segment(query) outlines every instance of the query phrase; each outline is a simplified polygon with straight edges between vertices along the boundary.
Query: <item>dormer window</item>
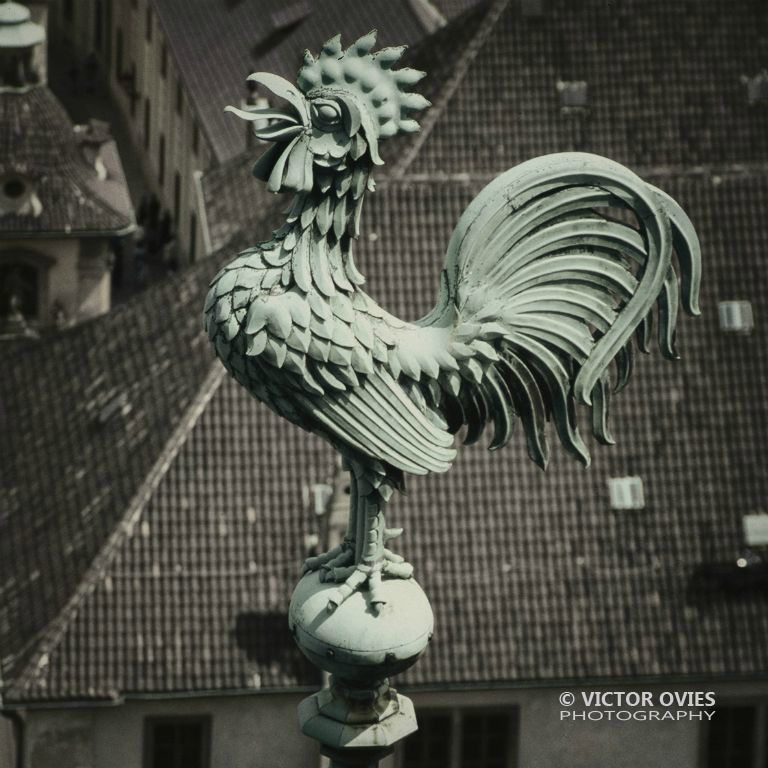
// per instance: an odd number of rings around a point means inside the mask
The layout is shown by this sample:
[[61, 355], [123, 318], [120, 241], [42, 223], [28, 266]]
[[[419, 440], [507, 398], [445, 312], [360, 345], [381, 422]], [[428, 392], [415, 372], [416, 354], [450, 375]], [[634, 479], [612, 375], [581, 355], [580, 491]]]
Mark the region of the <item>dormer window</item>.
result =
[[721, 330], [726, 332], [746, 334], [750, 333], [754, 327], [754, 316], [751, 302], [744, 300], [719, 302], [718, 308], [719, 322]]
[[751, 77], [745, 75], [740, 78], [745, 87], [748, 104], [751, 106], [761, 103], [768, 103], [768, 70], [764, 70]]
[[565, 81], [561, 80], [557, 82], [556, 87], [560, 100], [561, 108], [564, 113], [579, 110], [584, 110], [588, 105], [588, 83], [582, 80], [576, 81]]
[[34, 188], [29, 180], [17, 174], [10, 174], [0, 178], [0, 216], [13, 214], [38, 216], [43, 211], [39, 200], [34, 192]]
[[625, 476], [623, 477], [612, 477], [608, 479], [608, 486], [611, 508], [615, 510], [639, 510], [645, 507], [644, 489], [642, 478], [637, 476]]
[[5, 197], [12, 200], [17, 199], [23, 196], [26, 190], [26, 185], [20, 178], [13, 178], [6, 181], [3, 186], [3, 193]]

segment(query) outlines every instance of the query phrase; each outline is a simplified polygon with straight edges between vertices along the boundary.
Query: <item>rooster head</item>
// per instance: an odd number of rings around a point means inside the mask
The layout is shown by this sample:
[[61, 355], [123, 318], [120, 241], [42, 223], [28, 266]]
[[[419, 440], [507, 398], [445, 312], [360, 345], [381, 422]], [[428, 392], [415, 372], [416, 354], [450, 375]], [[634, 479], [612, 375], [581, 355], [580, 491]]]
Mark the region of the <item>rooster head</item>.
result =
[[297, 87], [280, 77], [267, 73], [253, 73], [248, 79], [266, 88], [285, 103], [285, 107], [243, 110], [232, 107], [226, 109], [249, 121], [261, 121], [263, 125], [253, 130], [257, 138], [275, 142], [256, 162], [253, 172], [256, 177], [265, 181], [272, 192], [310, 192], [317, 176], [348, 169], [358, 163], [383, 164], [379, 152], [379, 141], [398, 134], [418, 131], [419, 125], [410, 115], [429, 106], [428, 99], [407, 90], [424, 76], [423, 72], [408, 68], [393, 69], [406, 47], [390, 47], [371, 52], [376, 40], [376, 31], [371, 31], [344, 50], [338, 35], [327, 42], [317, 57], [307, 51], [297, 79]]

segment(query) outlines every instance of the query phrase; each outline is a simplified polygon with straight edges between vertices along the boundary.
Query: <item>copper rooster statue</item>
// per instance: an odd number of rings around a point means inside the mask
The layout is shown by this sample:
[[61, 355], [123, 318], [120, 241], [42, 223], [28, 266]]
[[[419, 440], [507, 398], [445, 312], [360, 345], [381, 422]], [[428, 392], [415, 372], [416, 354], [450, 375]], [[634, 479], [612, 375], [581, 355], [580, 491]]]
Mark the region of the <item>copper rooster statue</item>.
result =
[[[593, 433], [601, 443], [612, 443], [607, 426], [608, 394], [624, 386], [631, 371], [634, 342], [644, 351], [650, 342], [651, 315], [657, 308], [659, 349], [672, 359], [678, 303], [690, 314], [698, 314], [699, 246], [693, 226], [677, 203], [618, 163], [584, 153], [555, 154], [531, 160], [500, 175], [480, 192], [459, 220], [449, 244], [435, 308], [419, 322], [405, 322], [388, 313], [363, 291], [364, 279], [353, 263], [352, 246], [358, 235], [364, 194], [374, 189], [372, 170], [382, 164], [378, 144], [391, 136], [420, 128], [410, 116], [430, 103], [411, 89], [425, 73], [395, 66], [405, 48], [374, 49], [373, 31], [343, 50], [338, 36], [327, 42], [317, 58], [306, 52], [297, 87], [274, 75], [260, 72], [249, 77], [287, 104], [284, 108], [231, 110], [246, 120], [262, 122], [255, 135], [273, 142], [252, 171], [273, 192], [292, 192], [293, 202], [284, 225], [267, 241], [242, 252], [213, 279], [205, 306], [205, 325], [216, 352], [230, 374], [254, 396], [282, 417], [330, 441], [343, 456], [351, 474], [351, 509], [346, 536], [341, 546], [304, 564], [338, 586], [327, 604], [330, 611], [365, 586], [377, 612], [385, 601], [382, 578], [410, 578], [413, 568], [386, 546], [401, 531], [385, 527], [384, 509], [394, 490], [404, 488], [404, 473], [446, 472], [455, 458], [454, 435], [464, 428], [466, 444], [477, 440], [487, 424], [493, 424], [492, 450], [507, 444], [517, 418], [523, 423], [529, 456], [543, 468], [549, 459], [545, 425], [551, 420], [564, 447], [586, 465], [590, 455], [576, 427], [576, 404], [589, 406]], [[623, 223], [628, 215], [610, 216], [608, 209], [628, 211], [637, 224]]]

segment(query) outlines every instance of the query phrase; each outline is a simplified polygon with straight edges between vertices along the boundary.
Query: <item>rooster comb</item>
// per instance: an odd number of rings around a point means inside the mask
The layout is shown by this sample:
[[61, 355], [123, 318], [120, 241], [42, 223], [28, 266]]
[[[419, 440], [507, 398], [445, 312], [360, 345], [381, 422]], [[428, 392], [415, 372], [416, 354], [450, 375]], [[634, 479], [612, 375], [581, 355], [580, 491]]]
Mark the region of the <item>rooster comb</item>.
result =
[[431, 103], [419, 94], [406, 90], [423, 78], [425, 73], [407, 67], [396, 70], [392, 68], [405, 51], [405, 46], [383, 48], [371, 54], [376, 41], [376, 29], [360, 38], [343, 51], [339, 34], [327, 41], [317, 58], [307, 51], [304, 57], [304, 63], [298, 74], [298, 86], [308, 97], [341, 90], [353, 94], [368, 110], [377, 123], [379, 137], [390, 137], [399, 132], [414, 132], [419, 130], [419, 124], [408, 115], [428, 107]]

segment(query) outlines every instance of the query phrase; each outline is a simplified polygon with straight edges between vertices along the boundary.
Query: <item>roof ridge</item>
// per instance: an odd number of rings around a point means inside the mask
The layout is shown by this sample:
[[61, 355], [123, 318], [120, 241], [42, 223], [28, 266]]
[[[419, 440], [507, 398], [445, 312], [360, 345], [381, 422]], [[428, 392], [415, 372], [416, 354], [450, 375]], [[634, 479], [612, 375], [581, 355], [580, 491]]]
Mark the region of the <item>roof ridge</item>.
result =
[[[664, 164], [632, 167], [632, 171], [641, 177], [650, 176], [657, 178], [696, 178], [705, 177], [711, 180], [719, 177], [732, 178], [756, 178], [768, 175], [768, 162], [734, 162], [732, 163], [693, 166], [680, 164]], [[451, 181], [455, 183], [488, 183], [503, 171], [491, 172], [429, 172], [415, 173], [397, 177], [390, 175], [383, 177], [376, 189], [382, 189], [392, 186], [412, 184], [419, 184]]]
[[490, 5], [485, 17], [471, 40], [460, 57], [453, 72], [432, 108], [428, 110], [421, 122], [421, 129], [412, 143], [400, 157], [399, 161], [391, 168], [388, 177], [394, 179], [401, 179], [405, 174], [417, 155], [461, 83], [462, 83], [472, 63], [483, 46], [500, 17], [509, 4], [510, 0], [496, 0]]
[[78, 610], [95, 588], [97, 580], [105, 574], [128, 534], [132, 531], [146, 504], [169, 469], [172, 463], [224, 378], [225, 369], [217, 363], [212, 363], [211, 368], [195, 396], [178, 423], [143, 482], [127, 506], [125, 512], [81, 579], [76, 590], [61, 610], [38, 635], [41, 639], [37, 648], [15, 679], [8, 681], [6, 692], [14, 690], [21, 691], [35, 680], [47, 664], [47, 658], [63, 639], [70, 622], [77, 614]]

